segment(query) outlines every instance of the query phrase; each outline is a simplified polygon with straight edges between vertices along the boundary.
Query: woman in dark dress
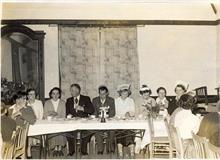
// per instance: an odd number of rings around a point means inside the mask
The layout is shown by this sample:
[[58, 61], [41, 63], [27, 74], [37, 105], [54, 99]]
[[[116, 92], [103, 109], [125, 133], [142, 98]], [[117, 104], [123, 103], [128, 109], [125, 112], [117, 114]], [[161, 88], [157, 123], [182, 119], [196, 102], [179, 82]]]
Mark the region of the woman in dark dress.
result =
[[175, 99], [169, 102], [168, 110], [168, 114], [171, 115], [172, 115], [174, 111], [178, 108], [178, 102], [180, 98], [183, 94], [187, 92], [187, 87], [182, 84], [177, 84], [174, 91], [175, 91], [176, 95]]

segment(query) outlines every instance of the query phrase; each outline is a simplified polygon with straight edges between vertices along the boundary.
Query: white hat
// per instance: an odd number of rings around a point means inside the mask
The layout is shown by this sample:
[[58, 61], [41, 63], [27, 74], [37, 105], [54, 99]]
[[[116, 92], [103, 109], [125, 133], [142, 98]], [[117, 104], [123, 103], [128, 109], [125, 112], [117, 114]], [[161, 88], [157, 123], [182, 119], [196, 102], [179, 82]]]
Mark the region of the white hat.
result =
[[129, 84], [122, 84], [117, 86], [117, 91], [128, 90], [130, 90], [130, 86], [132, 85]]
[[180, 80], [176, 81], [175, 85], [175, 89], [177, 85], [181, 85], [184, 86], [184, 87], [187, 91], [189, 87], [189, 84], [186, 82]]
[[150, 91], [151, 90], [148, 86], [144, 84], [145, 85], [143, 85], [140, 87], [140, 91]]

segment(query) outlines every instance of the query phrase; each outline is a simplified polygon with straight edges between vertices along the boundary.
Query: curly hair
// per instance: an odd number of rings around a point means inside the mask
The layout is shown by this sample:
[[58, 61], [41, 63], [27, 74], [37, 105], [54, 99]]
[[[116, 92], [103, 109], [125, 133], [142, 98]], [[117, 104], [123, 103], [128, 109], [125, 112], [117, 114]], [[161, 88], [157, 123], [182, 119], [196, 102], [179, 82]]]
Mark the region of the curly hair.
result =
[[179, 100], [177, 105], [182, 108], [188, 110], [189, 110], [195, 107], [196, 105], [197, 100], [196, 97], [188, 94], [183, 94], [180, 98], [180, 100]]

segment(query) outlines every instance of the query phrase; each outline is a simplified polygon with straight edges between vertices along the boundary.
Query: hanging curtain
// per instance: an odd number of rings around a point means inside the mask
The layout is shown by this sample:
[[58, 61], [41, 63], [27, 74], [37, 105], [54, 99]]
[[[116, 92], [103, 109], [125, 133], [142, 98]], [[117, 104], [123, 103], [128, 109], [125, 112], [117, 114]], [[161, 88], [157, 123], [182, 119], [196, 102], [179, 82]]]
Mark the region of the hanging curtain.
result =
[[20, 66], [19, 55], [19, 46], [14, 43], [11, 43], [12, 49], [12, 69], [13, 81], [19, 83], [23, 82], [22, 81], [21, 75], [21, 71], [19, 70], [21, 70]]
[[110, 94], [113, 97], [117, 97], [117, 92], [116, 90], [118, 85], [124, 83], [131, 83], [132, 95], [134, 97], [138, 96], [139, 80], [139, 64], [138, 62], [136, 29], [135, 27], [105, 28], [93, 27], [95, 28], [60, 26], [59, 29], [59, 56], [60, 78], [60, 85], [63, 92], [63, 98], [65, 99], [71, 96], [70, 93], [69, 88], [72, 83], [79, 83], [82, 89], [82, 94], [88, 95], [92, 98], [98, 96], [98, 86], [104, 84], [109, 88]]
[[132, 93], [131, 97], [136, 98], [139, 94], [139, 68], [137, 48], [137, 32], [136, 27], [122, 27], [118, 28], [106, 28], [102, 29], [102, 35], [101, 39], [103, 48], [102, 51], [104, 58], [103, 64], [104, 70], [103, 74], [104, 78], [104, 84], [105, 84], [109, 87], [110, 93], [112, 96], [117, 97], [118, 95], [116, 91], [117, 89], [117, 85], [125, 83], [127, 83], [131, 84], [131, 89]]

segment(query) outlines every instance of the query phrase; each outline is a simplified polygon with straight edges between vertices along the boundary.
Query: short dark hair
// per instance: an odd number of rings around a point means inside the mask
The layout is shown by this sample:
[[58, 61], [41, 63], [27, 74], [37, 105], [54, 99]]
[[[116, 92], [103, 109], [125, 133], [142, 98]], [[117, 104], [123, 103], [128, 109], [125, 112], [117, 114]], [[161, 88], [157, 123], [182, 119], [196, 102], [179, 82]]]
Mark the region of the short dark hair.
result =
[[156, 91], [158, 94], [160, 90], [164, 90], [166, 96], [167, 92], [166, 89], [163, 87], [159, 87]]
[[103, 85], [104, 86], [99, 86], [98, 91], [100, 94], [100, 91], [104, 91], [105, 90], [107, 94], [108, 92], [108, 88], [107, 87]]
[[22, 91], [18, 91], [14, 96], [13, 94], [13, 99], [14, 103], [17, 99], [23, 98], [21, 97], [26, 97], [27, 96], [26, 92]]
[[72, 84], [70, 87], [70, 88], [75, 87], [80, 91], [78, 92], [81, 92], [81, 88], [80, 85], [75, 83], [76, 84]]
[[52, 93], [55, 89], [56, 90], [59, 92], [59, 98], [61, 98], [61, 92], [62, 92], [60, 88], [56, 87], [55, 87], [51, 89], [49, 93], [49, 97], [52, 98]]
[[122, 95], [120, 94], [124, 91], [127, 91], [128, 93], [128, 98], [132, 93], [130, 89], [122, 89], [124, 90], [119, 90], [118, 93], [120, 97]]
[[176, 92], [177, 87], [180, 88], [182, 88], [184, 91], [185, 93], [187, 90], [184, 85], [180, 84], [176, 85], [174, 92], [175, 91]]
[[36, 90], [34, 88], [30, 88], [28, 89], [27, 89], [26, 93], [29, 94], [29, 92], [34, 91], [36, 95]]

